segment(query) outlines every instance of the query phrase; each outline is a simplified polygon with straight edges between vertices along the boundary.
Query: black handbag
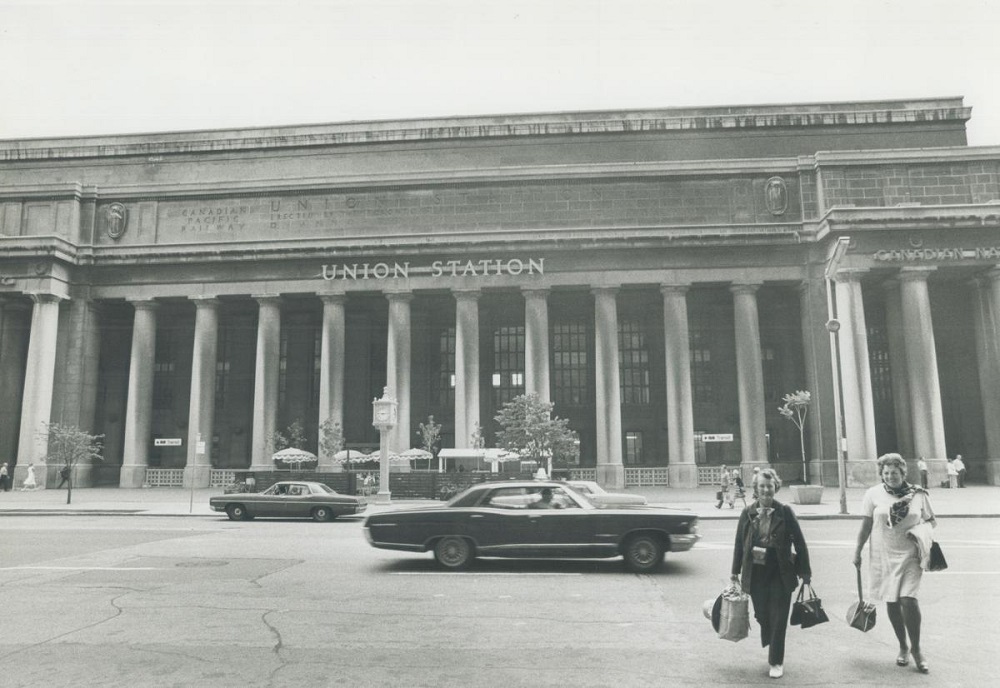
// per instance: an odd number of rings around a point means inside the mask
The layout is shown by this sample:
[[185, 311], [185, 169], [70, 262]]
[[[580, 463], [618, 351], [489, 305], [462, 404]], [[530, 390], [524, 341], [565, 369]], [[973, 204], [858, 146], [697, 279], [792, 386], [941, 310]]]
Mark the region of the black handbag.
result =
[[857, 583], [859, 600], [851, 605], [847, 613], [847, 620], [850, 626], [862, 631], [866, 632], [875, 626], [876, 622], [876, 608], [874, 604], [864, 602], [863, 597], [863, 592], [860, 568], [857, 568]]
[[[821, 600], [817, 595], [810, 584], [803, 582], [799, 589], [796, 601], [793, 605], [790, 621], [791, 625], [799, 625], [804, 629], [829, 621], [829, 618], [822, 606]], [[805, 600], [804, 595], [807, 586], [809, 590], [809, 598]]]
[[935, 541], [933, 541], [930, 550], [930, 558], [928, 570], [932, 572], [945, 570], [949, 567], [939, 544]]

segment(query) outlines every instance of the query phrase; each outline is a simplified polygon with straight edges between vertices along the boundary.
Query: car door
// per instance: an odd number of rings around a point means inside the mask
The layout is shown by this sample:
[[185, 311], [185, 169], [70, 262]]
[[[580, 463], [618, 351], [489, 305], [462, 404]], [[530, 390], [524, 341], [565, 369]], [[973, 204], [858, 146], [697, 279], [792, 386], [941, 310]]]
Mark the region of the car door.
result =
[[467, 526], [469, 533], [476, 541], [481, 551], [488, 551], [498, 554], [516, 555], [524, 552], [536, 538], [532, 529], [534, 524], [528, 506], [531, 498], [523, 487], [499, 487], [485, 495], [477, 507], [468, 511]]
[[305, 484], [298, 484], [294, 483], [289, 486], [288, 491], [280, 503], [280, 511], [277, 515], [287, 517], [306, 517], [310, 515], [312, 503], [311, 503], [309, 486]]

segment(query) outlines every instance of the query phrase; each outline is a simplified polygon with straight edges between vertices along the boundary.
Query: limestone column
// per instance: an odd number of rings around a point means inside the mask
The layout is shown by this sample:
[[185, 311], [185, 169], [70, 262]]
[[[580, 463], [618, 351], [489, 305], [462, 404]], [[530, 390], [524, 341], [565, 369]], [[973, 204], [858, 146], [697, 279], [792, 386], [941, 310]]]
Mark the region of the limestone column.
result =
[[[924, 456], [929, 462], [934, 459], [941, 460], [947, 459], [939, 378], [927, 280], [934, 268], [901, 268], [899, 276], [901, 286], [902, 318], [905, 335], [904, 339], [907, 365], [907, 376], [910, 395], [914, 448], [915, 454]], [[931, 467], [936, 476], [940, 472]]]
[[825, 279], [818, 277], [804, 279], [799, 286], [799, 306], [806, 377], [806, 389], [811, 391], [812, 402], [807, 421], [809, 427], [808, 472], [810, 484], [838, 485], [838, 478], [836, 444], [837, 440], [834, 398], [834, 380], [831, 360], [830, 333], [825, 327], [829, 316]]
[[412, 292], [391, 292], [386, 294], [389, 303], [387, 357], [387, 383], [390, 388], [390, 394], [397, 399], [397, 424], [390, 434], [390, 451], [401, 452], [411, 447], [414, 442], [410, 430], [411, 334], [411, 308]]
[[0, 316], [3, 322], [0, 326], [0, 460], [9, 463], [8, 469], [13, 469], [13, 458], [16, 456], [22, 405], [22, 395], [25, 379], [25, 365], [28, 343], [28, 321], [30, 317], [29, 304], [25, 301], [0, 299]]
[[985, 466], [987, 484], [1000, 486], [1000, 410], [1000, 337], [1000, 267], [989, 271], [976, 284], [975, 333], [981, 397], [986, 435], [987, 453]]
[[906, 337], [902, 322], [902, 304], [899, 280], [891, 279], [884, 283], [887, 337], [897, 441], [899, 451], [905, 459], [916, 459], [913, 442], [912, 417], [910, 406], [910, 394], [906, 361], [905, 341]]
[[595, 301], [595, 324], [596, 438], [597, 462], [596, 466], [597, 482], [603, 486], [614, 489], [624, 488], [625, 479], [622, 452], [619, 344], [616, 296], [619, 288], [601, 287], [592, 290]]
[[276, 295], [256, 295], [255, 299], [259, 305], [256, 351], [253, 420], [252, 461], [251, 470], [273, 470], [271, 439], [276, 429], [277, 410], [279, 395], [281, 312], [281, 297]]
[[217, 353], [219, 300], [212, 298], [194, 298], [196, 308], [189, 409], [186, 465], [184, 470], [183, 481], [185, 487], [209, 487], [211, 475], [211, 452], [214, 429], [214, 411]]
[[132, 339], [125, 425], [124, 455], [120, 475], [120, 488], [139, 488], [144, 484], [149, 452], [153, 401], [153, 387], [156, 334], [156, 313], [158, 305], [154, 300], [132, 301], [135, 310]]
[[476, 424], [480, 423], [479, 310], [478, 311], [479, 290], [455, 290], [456, 310], [455, 381], [455, 408], [454, 412], [455, 432], [455, 448], [470, 448]]
[[666, 402], [668, 438], [668, 472], [670, 485], [676, 487], [697, 487], [697, 469], [695, 463], [689, 329], [686, 297], [689, 286], [663, 285], [661, 289], [664, 311], [664, 343], [666, 367]]
[[36, 293], [31, 295], [33, 306], [22, 405], [22, 412], [19, 437], [16, 481], [23, 480], [28, 464], [36, 463], [35, 475], [40, 487], [45, 487], [47, 482], [45, 460], [48, 450], [46, 428], [51, 419], [59, 317], [59, 303], [62, 298], [54, 294]]
[[[339, 424], [343, 433], [344, 383], [346, 354], [345, 343], [345, 314], [346, 294], [322, 295], [323, 313], [321, 338], [319, 408], [319, 432], [322, 440], [324, 422]], [[322, 471], [342, 471], [341, 464], [334, 462], [332, 457], [323, 453], [320, 445], [318, 469]]]
[[549, 341], [549, 332], [547, 302], [548, 289], [522, 289], [525, 301], [525, 393], [536, 393], [543, 402], [550, 402]]
[[757, 301], [757, 292], [761, 284], [733, 284], [730, 289], [734, 296], [734, 310], [741, 444], [741, 462], [744, 472], [751, 470], [754, 465], [764, 465], [768, 463], [763, 382], [763, 375]]
[[860, 277], [867, 271], [861, 270], [839, 270], [835, 276], [837, 313], [841, 328], [838, 339], [841, 359], [842, 402], [844, 419], [844, 431], [847, 444], [846, 454], [848, 486], [868, 486], [875, 480], [873, 461], [877, 458], [874, 422], [874, 411], [866, 323]]

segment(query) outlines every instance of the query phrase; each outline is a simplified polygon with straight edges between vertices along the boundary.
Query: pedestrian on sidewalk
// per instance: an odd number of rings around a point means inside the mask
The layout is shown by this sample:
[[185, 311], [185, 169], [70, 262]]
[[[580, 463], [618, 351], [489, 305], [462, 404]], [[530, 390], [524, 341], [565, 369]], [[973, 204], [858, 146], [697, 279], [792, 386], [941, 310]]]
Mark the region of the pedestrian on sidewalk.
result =
[[922, 455], [918, 459], [917, 464], [922, 488], [928, 489], [928, 466], [926, 461]]
[[954, 462], [954, 466], [957, 472], [957, 488], [965, 488], [966, 467], [961, 454], [957, 454]]
[[727, 467], [723, 464], [721, 472], [720, 485], [721, 489], [717, 493], [718, 502], [715, 506], [720, 510], [724, 501], [729, 504], [730, 508], [733, 508], [733, 502], [730, 493], [730, 484], [731, 480], [730, 473]]
[[942, 485], [943, 487], [956, 488], [958, 484], [958, 471], [954, 461], [948, 457], [947, 462], [947, 473], [948, 479], [946, 484]]
[[918, 671], [929, 674], [929, 667], [921, 652], [921, 613], [917, 598], [922, 575], [919, 549], [909, 531], [925, 523], [935, 528], [936, 523], [926, 490], [905, 482], [906, 464], [899, 454], [891, 453], [880, 457], [876, 463], [882, 483], [866, 490], [862, 505], [863, 518], [853, 560], [854, 566], [860, 568], [864, 545], [871, 538], [868, 601], [886, 601], [887, 614], [899, 644], [899, 650], [895, 660], [896, 666], [907, 666], [911, 654]]
[[732, 480], [735, 491], [734, 503], [736, 499], [742, 500], [744, 508], [747, 506], [745, 495], [744, 483], [740, 474], [740, 468], [735, 468], [732, 473]]
[[783, 674], [785, 640], [792, 597], [800, 579], [806, 584], [811, 581], [811, 570], [807, 546], [799, 524], [792, 508], [777, 501], [774, 495], [780, 490], [781, 480], [772, 468], [764, 468], [755, 476], [754, 486], [759, 498], [741, 512], [736, 535], [730, 580], [750, 594], [756, 619], [760, 627], [762, 647], [768, 647], [769, 677], [779, 679]]
[[7, 463], [5, 461], [0, 468], [0, 488], [5, 492], [10, 491], [11, 478], [9, 472]]
[[32, 491], [36, 490], [38, 486], [37, 483], [33, 463], [27, 467], [27, 474], [22, 484], [21, 491]]
[[65, 485], [69, 483], [71, 472], [70, 466], [65, 466], [59, 470], [60, 481], [56, 489], [61, 489]]

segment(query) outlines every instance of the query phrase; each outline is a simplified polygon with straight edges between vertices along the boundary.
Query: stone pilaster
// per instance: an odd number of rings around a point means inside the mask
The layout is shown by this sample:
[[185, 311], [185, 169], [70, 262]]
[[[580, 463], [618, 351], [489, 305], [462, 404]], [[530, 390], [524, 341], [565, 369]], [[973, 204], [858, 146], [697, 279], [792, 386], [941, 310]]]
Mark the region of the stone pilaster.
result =
[[125, 426], [124, 454], [120, 477], [120, 488], [139, 488], [144, 484], [151, 438], [151, 431], [156, 334], [156, 315], [158, 304], [153, 301], [133, 301], [135, 313], [133, 326]]
[[254, 295], [259, 305], [256, 354], [253, 417], [252, 470], [273, 470], [271, 458], [274, 449], [271, 445], [271, 439], [276, 429], [277, 410], [279, 394], [281, 314], [281, 297], [276, 295]]
[[550, 402], [549, 341], [549, 324], [547, 304], [548, 290], [540, 289], [522, 289], [525, 301], [525, 393], [536, 393], [543, 402]]
[[478, 302], [480, 295], [480, 290], [457, 290], [453, 292], [456, 302], [455, 396], [455, 409], [454, 413], [455, 431], [455, 448], [469, 448], [476, 424], [480, 423], [479, 310]]
[[390, 394], [397, 399], [397, 424], [390, 434], [389, 452], [403, 452], [415, 443], [411, 434], [410, 401], [411, 389], [411, 303], [413, 296], [411, 292], [390, 292], [385, 295], [389, 302], [387, 356], [387, 383], [390, 389]]
[[[323, 306], [320, 365], [319, 414], [319, 437], [323, 438], [323, 425], [327, 422], [340, 425], [343, 433], [344, 386], [346, 354], [345, 341], [345, 314], [346, 294], [321, 295]], [[333, 471], [342, 471], [342, 466], [322, 451], [320, 445], [318, 470]]]
[[597, 481], [603, 486], [614, 489], [624, 488], [624, 470], [622, 452], [620, 374], [619, 363], [619, 348], [616, 295], [619, 289], [608, 287], [592, 289], [595, 301], [595, 351], [596, 407]]
[[735, 331], [741, 442], [741, 461], [744, 472], [756, 465], [768, 464], [762, 365], [757, 297], [760, 284], [734, 284], [730, 288], [734, 298]]
[[661, 289], [664, 312], [664, 342], [666, 369], [666, 403], [668, 438], [668, 471], [670, 485], [676, 487], [697, 487], [697, 468], [695, 464], [693, 421], [693, 402], [691, 382], [690, 345], [687, 303], [688, 286], [663, 285]]
[[219, 300], [212, 298], [194, 298], [196, 308], [189, 409], [186, 464], [183, 477], [185, 487], [209, 487], [211, 474], [211, 452], [214, 427], [214, 402], [217, 353]]

